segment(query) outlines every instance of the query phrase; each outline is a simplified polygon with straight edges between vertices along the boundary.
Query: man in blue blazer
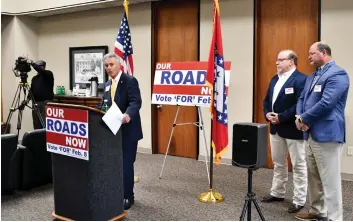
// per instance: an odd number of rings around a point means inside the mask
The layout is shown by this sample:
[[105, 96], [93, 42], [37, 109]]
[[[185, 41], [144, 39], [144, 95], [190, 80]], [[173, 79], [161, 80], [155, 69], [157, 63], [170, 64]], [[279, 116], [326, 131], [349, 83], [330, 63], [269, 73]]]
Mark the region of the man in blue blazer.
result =
[[295, 217], [302, 220], [324, 219], [337, 220], [343, 220], [340, 161], [341, 155], [345, 141], [345, 109], [349, 86], [349, 78], [345, 70], [336, 65], [331, 56], [331, 49], [326, 43], [318, 42], [310, 46], [309, 57], [311, 64], [317, 67], [317, 71], [313, 72], [308, 78], [301, 96], [297, 105], [297, 118], [296, 122], [298, 129], [304, 131], [305, 146], [308, 169], [308, 192], [310, 207], [309, 212], [300, 212]]
[[276, 63], [277, 67], [277, 73], [270, 82], [266, 96], [263, 102], [265, 119], [270, 122], [270, 136], [271, 154], [274, 165], [274, 172], [271, 191], [269, 195], [265, 196], [261, 202], [266, 202], [283, 201], [286, 193], [286, 186], [288, 179], [288, 170], [287, 157], [289, 152], [293, 168], [293, 173], [294, 193], [292, 205], [288, 209], [288, 213], [298, 213], [304, 206], [306, 201], [307, 191], [307, 171], [305, 157], [305, 153], [303, 137], [303, 133], [296, 128], [295, 119], [297, 101], [301, 94], [307, 77], [297, 70], [297, 55], [291, 50], [283, 50], [278, 55]]
[[111, 106], [113, 100], [124, 115], [122, 127], [123, 149], [124, 195], [124, 204], [125, 210], [129, 209], [134, 203], [134, 194], [133, 190], [134, 184], [134, 164], [136, 157], [138, 141], [143, 138], [141, 120], [139, 112], [142, 103], [139, 85], [137, 79], [120, 71], [120, 58], [112, 52], [104, 56], [104, 62], [105, 68], [111, 79], [104, 84], [104, 90], [103, 101], [108, 99], [108, 105]]

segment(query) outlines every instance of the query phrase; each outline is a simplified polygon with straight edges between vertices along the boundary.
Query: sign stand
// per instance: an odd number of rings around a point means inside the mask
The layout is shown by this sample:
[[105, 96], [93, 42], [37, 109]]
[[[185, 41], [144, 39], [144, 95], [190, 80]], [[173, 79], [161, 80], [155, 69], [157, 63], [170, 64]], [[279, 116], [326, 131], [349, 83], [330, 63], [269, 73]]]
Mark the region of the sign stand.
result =
[[205, 159], [207, 173], [209, 184], [210, 182], [210, 178], [208, 168], [208, 153], [206, 139], [203, 121], [201, 110], [199, 106], [197, 108], [198, 110], [199, 122], [195, 122], [179, 123], [178, 124], [176, 123], [180, 107], [181, 106], [177, 104], [177, 111], [174, 120], [171, 133], [169, 139], [169, 140], [162, 167], [159, 178], [160, 180], [162, 177], [162, 175], [165, 164], [169, 149], [173, 133], [176, 126], [192, 124], [198, 127], [203, 133], [203, 143], [205, 151], [206, 152]]

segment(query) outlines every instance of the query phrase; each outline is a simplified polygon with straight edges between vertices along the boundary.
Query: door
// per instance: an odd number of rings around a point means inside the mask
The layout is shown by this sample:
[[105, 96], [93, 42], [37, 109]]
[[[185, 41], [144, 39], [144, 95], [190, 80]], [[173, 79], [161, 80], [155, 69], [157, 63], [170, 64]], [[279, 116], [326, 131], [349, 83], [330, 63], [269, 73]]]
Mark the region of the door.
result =
[[[193, 61], [198, 61], [199, 43], [199, 0], [168, 0], [170, 1], [152, 2], [152, 55], [152, 84], [154, 77], [154, 70], [156, 62], [170, 62]], [[177, 110], [177, 106], [171, 105], [166, 105], [160, 106], [152, 105], [152, 135], [153, 153], [165, 153], [171, 133], [175, 116]], [[170, 143], [169, 154], [182, 157], [197, 158], [198, 154], [198, 128], [193, 124], [187, 125], [176, 126]], [[198, 120], [196, 107], [189, 107], [181, 106], [179, 112], [177, 123], [196, 122]]]
[[[319, 39], [319, 24], [318, 20], [319, 14], [319, 0], [256, 0], [255, 46], [255, 102], [254, 121], [258, 123], [267, 123], [263, 114], [263, 100], [266, 94], [270, 80], [276, 72], [276, 66], [275, 61], [280, 50], [287, 49], [292, 49], [298, 55], [298, 68], [302, 73], [309, 74], [315, 69], [310, 64], [308, 58], [309, 47]], [[269, 142], [267, 150], [268, 155], [267, 168], [273, 168], [273, 163], [271, 157]], [[291, 170], [290, 160], [289, 162], [289, 170]]]

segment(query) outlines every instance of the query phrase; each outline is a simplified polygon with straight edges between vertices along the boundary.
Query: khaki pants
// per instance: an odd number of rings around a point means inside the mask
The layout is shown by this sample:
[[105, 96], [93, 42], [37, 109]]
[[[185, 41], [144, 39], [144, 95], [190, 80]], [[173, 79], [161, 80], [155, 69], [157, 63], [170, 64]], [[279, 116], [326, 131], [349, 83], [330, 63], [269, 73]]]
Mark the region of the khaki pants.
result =
[[343, 221], [342, 193], [341, 186], [341, 155], [343, 148], [343, 144], [337, 143], [319, 143], [315, 141], [309, 136], [309, 140], [305, 142], [306, 154], [308, 169], [308, 192], [310, 207], [311, 207], [310, 212], [319, 215], [335, 221], [336, 220]]
[[271, 195], [278, 198], [284, 198], [286, 191], [286, 185], [288, 181], [288, 170], [287, 157], [289, 152], [293, 168], [293, 176], [294, 190], [293, 203], [302, 206], [304, 206], [306, 202], [307, 190], [307, 167], [305, 157], [305, 149], [303, 140], [297, 140], [287, 139], [283, 138], [276, 134], [274, 135], [270, 135], [271, 153], [272, 159], [274, 163], [274, 172], [272, 186], [271, 191]]

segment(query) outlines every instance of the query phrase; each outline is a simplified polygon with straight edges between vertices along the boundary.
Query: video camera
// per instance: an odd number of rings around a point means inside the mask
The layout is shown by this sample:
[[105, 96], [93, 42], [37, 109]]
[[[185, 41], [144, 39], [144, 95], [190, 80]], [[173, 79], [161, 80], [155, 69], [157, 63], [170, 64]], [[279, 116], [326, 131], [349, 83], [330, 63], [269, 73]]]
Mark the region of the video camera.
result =
[[30, 73], [31, 69], [30, 64], [26, 58], [22, 57], [18, 57], [15, 64], [14, 73], [16, 76], [17, 77], [22, 76], [26, 76], [29, 71]]

